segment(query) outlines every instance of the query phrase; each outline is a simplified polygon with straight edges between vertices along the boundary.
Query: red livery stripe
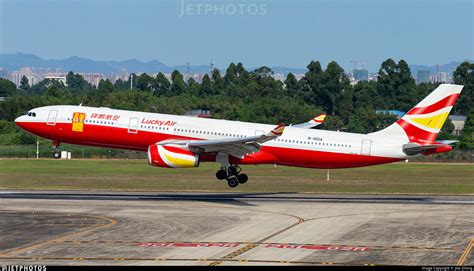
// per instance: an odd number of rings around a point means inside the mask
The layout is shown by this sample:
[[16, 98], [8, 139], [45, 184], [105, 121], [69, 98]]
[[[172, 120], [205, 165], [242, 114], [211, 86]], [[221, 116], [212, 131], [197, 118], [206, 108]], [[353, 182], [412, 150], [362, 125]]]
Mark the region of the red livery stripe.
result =
[[406, 133], [410, 141], [422, 143], [428, 141], [434, 141], [439, 133], [434, 133], [426, 131], [415, 126], [409, 123], [402, 119], [399, 119], [396, 123], [401, 126]]
[[449, 96], [448, 96], [437, 102], [431, 105], [424, 107], [414, 108], [410, 110], [407, 114], [408, 115], [421, 114], [428, 114], [449, 106], [453, 106], [460, 94], [453, 94]]
[[169, 167], [163, 160], [159, 154], [158, 147], [157, 145], [150, 145], [149, 148], [149, 159], [151, 162], [151, 164], [149, 160], [149, 165], [164, 167], [170, 168]]

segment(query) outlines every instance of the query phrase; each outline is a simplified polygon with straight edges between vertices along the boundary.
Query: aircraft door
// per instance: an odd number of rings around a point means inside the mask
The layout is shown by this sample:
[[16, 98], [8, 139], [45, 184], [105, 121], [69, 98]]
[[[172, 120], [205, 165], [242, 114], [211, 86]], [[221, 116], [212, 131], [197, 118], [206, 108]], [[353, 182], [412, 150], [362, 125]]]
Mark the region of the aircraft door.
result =
[[362, 142], [361, 151], [361, 155], [363, 155], [370, 156], [371, 148], [371, 140], [367, 139], [363, 139]]
[[57, 116], [58, 114], [58, 110], [50, 110], [47, 121], [47, 125], [49, 125], [54, 126], [56, 123]]
[[138, 118], [130, 118], [128, 130], [128, 133], [137, 134], [138, 130]]

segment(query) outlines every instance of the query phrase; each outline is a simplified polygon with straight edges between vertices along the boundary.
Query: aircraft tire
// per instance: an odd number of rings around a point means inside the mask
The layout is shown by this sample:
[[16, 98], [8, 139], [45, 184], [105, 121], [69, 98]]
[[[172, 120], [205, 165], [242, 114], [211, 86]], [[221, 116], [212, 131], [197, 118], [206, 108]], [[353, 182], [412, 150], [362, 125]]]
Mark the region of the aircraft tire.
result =
[[227, 179], [229, 187], [234, 188], [238, 186], [239, 185], [239, 181], [238, 181], [237, 177], [233, 176]]
[[243, 184], [247, 182], [248, 180], [248, 176], [245, 174], [239, 174], [237, 177], [240, 184]]
[[220, 180], [223, 180], [227, 178], [228, 176], [228, 172], [226, 171], [227, 170], [221, 169], [217, 171], [216, 174], [216, 178]]

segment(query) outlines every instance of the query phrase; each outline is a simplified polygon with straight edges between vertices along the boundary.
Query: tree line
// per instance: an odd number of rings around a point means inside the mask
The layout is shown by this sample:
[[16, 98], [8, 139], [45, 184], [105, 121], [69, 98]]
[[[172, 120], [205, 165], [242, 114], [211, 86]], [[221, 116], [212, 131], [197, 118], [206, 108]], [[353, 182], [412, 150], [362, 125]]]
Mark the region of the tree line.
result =
[[[66, 77], [66, 85], [59, 81], [46, 79], [31, 87], [26, 77], [22, 79], [18, 88], [8, 80], [0, 79], [0, 97], [7, 96], [7, 100], [0, 103], [0, 128], [0, 134], [11, 134], [17, 131], [12, 125], [11, 121], [28, 110], [35, 107], [58, 104], [81, 104], [89, 106], [103, 106], [120, 109], [175, 114], [182, 114], [187, 110], [201, 108], [210, 108], [214, 118], [267, 123], [299, 123], [307, 121], [321, 112], [325, 112], [329, 115], [321, 128], [326, 129], [365, 133], [381, 129], [394, 122], [396, 118], [390, 115], [376, 114], [374, 110], [396, 110], [407, 111], [430, 92], [437, 87], [438, 83], [424, 83], [417, 85], [411, 74], [409, 66], [403, 59], [398, 62], [388, 58], [381, 64], [376, 81], [361, 81], [352, 86], [343, 68], [333, 61], [323, 68], [319, 61], [312, 61], [308, 64], [306, 73], [299, 81], [291, 72], [283, 82], [273, 78], [271, 69], [265, 66], [251, 71], [247, 70], [242, 63], [231, 63], [222, 75], [218, 69], [204, 75], [200, 83], [191, 78], [185, 81], [185, 76], [176, 70], [172, 72], [170, 81], [161, 72], [153, 77], [145, 73], [138, 75], [133, 74], [133, 90], [130, 89], [130, 79], [125, 81], [120, 79], [113, 83], [109, 80], [101, 80], [97, 87], [91, 85], [81, 75], [69, 72]], [[451, 114], [459, 114], [468, 116], [465, 129], [459, 138], [462, 142], [461, 147], [469, 149], [474, 148], [474, 140], [472, 135], [474, 118], [473, 110], [474, 98], [474, 63], [464, 62], [458, 66], [453, 74], [455, 83], [465, 85], [463, 91]], [[439, 138], [448, 139], [457, 139], [450, 134], [454, 127], [448, 119]], [[29, 139], [16, 137], [0, 140], [0, 143], [17, 142], [24, 143]]]

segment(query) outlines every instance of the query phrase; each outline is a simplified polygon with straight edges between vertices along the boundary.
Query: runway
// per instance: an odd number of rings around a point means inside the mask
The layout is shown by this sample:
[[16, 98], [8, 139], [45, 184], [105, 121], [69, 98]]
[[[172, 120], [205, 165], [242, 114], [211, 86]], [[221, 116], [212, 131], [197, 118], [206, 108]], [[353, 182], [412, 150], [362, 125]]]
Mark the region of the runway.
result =
[[398, 265], [474, 265], [474, 196], [328, 195], [288, 193], [144, 193], [72, 191], [0, 191], [0, 264], [131, 265]]

